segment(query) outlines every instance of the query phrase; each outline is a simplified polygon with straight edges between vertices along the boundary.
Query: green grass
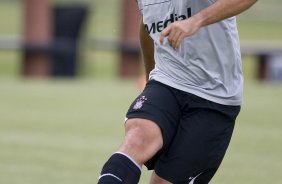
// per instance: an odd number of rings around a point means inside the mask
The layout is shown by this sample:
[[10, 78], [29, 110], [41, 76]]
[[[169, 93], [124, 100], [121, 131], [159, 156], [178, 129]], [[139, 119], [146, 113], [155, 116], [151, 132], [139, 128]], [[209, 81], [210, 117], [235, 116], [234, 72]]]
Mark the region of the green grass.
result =
[[20, 4], [21, 3], [13, 3], [1, 2], [0, 5], [0, 20], [1, 24], [0, 31], [0, 35], [4, 34], [5, 35], [12, 35], [16, 34], [17, 35], [21, 34], [23, 18], [22, 14], [22, 10]]
[[[0, 148], [0, 183], [7, 184], [20, 184], [47, 183], [60, 184], [95, 183], [102, 165], [110, 154], [116, 150], [120, 144], [123, 136], [123, 125], [124, 115], [128, 106], [138, 93], [134, 81], [104, 80], [37, 80], [1, 79], [0, 84]], [[280, 144], [282, 140], [281, 130], [282, 126], [281, 110], [282, 104], [282, 87], [269, 84], [263, 84], [252, 82], [247, 82], [245, 92], [245, 102], [238, 120], [234, 136], [226, 157], [222, 165], [212, 183], [217, 184], [236, 184], [241, 183], [254, 184], [267, 183], [278, 184], [282, 182], [281, 176], [282, 164], [281, 158], [282, 150]], [[143, 167], [144, 171], [140, 184], [148, 183], [149, 173]]]
[[0, 50], [0, 78], [3, 77], [14, 77], [19, 75], [20, 73], [20, 66], [18, 61], [20, 60], [20, 55], [19, 53], [11, 52], [2, 52], [2, 54]]
[[238, 23], [238, 28], [241, 41], [248, 40], [260, 41], [258, 40], [267, 41], [280, 41], [281, 43], [282, 37], [281, 31], [282, 29], [282, 22], [278, 23], [277, 22], [261, 21], [252, 21], [240, 20], [239, 18]]
[[96, 179], [98, 175], [98, 171], [107, 154], [110, 154], [119, 144], [122, 133], [124, 114], [130, 100], [132, 100], [136, 93], [135, 88], [128, 82], [114, 81], [35, 81], [1, 80], [0, 110], [0, 183], [76, 183], [93, 183]]

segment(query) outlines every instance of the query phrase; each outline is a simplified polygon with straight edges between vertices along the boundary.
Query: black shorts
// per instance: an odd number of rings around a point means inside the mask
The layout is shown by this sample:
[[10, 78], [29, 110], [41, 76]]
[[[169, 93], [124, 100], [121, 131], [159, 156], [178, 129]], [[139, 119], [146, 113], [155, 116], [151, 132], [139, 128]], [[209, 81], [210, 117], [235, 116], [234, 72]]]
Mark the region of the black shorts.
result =
[[224, 156], [232, 135], [236, 118], [240, 110], [240, 106], [230, 106], [218, 104], [199, 97], [192, 94], [175, 89], [156, 81], [149, 81], [144, 90], [136, 99], [132, 104], [129, 109], [126, 116], [128, 119], [133, 118], [139, 118], [151, 120], [157, 124], [161, 129], [164, 143], [163, 147], [155, 156], [145, 163], [148, 169], [154, 169], [157, 175], [175, 184], [186, 184], [192, 181], [198, 184], [204, 184], [209, 182], [218, 168]]

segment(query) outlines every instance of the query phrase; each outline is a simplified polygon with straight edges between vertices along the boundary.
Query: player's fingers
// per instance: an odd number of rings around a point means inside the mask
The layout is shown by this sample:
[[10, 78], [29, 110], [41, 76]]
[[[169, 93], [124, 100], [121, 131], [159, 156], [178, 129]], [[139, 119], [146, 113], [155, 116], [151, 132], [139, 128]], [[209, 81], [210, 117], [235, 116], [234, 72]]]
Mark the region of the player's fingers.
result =
[[175, 30], [171, 30], [169, 35], [168, 36], [168, 40], [171, 47], [173, 47], [175, 40], [175, 34], [176, 34]]
[[181, 34], [178, 38], [178, 39], [175, 45], [175, 49], [178, 49], [180, 47], [182, 40], [183, 42], [184, 36], [182, 35]]
[[177, 44], [178, 40], [181, 35], [181, 32], [179, 31], [174, 31], [171, 37], [170, 39], [169, 37], [170, 44], [173, 49], [176, 49]]
[[167, 27], [161, 32], [160, 37], [160, 43], [163, 44], [164, 38], [170, 34], [170, 26]]

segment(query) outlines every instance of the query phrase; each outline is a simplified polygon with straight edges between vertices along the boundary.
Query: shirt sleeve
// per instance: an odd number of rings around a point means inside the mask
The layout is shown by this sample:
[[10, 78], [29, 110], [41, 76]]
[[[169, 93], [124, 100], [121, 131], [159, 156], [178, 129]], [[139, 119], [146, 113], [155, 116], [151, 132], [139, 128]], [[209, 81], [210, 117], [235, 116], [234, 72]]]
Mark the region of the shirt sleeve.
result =
[[143, 5], [142, 0], [136, 0], [138, 5], [139, 10], [141, 13], [142, 15], [143, 13]]

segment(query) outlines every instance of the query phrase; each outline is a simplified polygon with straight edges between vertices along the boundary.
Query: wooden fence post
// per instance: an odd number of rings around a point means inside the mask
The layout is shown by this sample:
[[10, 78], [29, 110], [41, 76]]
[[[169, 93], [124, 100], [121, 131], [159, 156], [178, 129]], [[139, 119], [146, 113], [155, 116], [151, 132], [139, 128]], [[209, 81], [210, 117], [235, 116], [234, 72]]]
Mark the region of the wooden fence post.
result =
[[24, 31], [24, 41], [23, 68], [23, 75], [25, 76], [44, 77], [50, 75], [51, 64], [51, 60], [50, 51], [52, 39], [53, 21], [52, 13], [51, 0], [24, 0]]
[[122, 27], [121, 42], [120, 49], [121, 53], [120, 57], [119, 74], [122, 77], [134, 77], [138, 76], [140, 68], [140, 57], [139, 34], [139, 30], [140, 14], [135, 0], [123, 0], [122, 9]]

